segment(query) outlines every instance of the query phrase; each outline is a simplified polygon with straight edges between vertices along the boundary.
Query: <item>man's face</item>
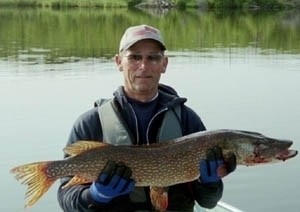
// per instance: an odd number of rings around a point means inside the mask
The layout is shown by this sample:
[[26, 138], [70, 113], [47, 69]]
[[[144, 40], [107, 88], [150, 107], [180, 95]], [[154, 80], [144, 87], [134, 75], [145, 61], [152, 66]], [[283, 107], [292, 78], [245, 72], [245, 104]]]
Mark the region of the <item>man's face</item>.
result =
[[[136, 43], [127, 50], [123, 52], [116, 56], [116, 63], [120, 71], [122, 71], [124, 76], [124, 86], [126, 94], [130, 97], [142, 101], [147, 100], [147, 97], [150, 99], [156, 95], [161, 74], [165, 72], [168, 62], [168, 58], [164, 54], [160, 46], [156, 41], [148, 39], [149, 40], [142, 40]], [[146, 99], [138, 99], [141, 97], [146, 98]]]

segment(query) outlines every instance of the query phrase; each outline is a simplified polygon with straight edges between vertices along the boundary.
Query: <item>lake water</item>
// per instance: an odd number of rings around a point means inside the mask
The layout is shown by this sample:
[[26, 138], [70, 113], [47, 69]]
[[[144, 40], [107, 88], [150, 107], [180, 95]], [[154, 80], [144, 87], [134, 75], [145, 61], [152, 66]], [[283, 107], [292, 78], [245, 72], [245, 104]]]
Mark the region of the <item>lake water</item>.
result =
[[[35, 161], [60, 159], [63, 155], [62, 149], [65, 145], [70, 129], [77, 116], [92, 107], [95, 100], [101, 97], [110, 97], [112, 93], [122, 82], [122, 77], [110, 58], [112, 54], [104, 57], [98, 56], [80, 56], [64, 58], [59, 57], [59, 62], [45, 59], [48, 49], [39, 43], [27, 43], [28, 39], [23, 39], [23, 51], [19, 50], [17, 54], [11, 53], [5, 47], [11, 45], [19, 45], [18, 35], [16, 38], [5, 37], [6, 45], [0, 45], [0, 53], [7, 52], [0, 55], [0, 114], [1, 120], [0, 124], [1, 160], [2, 198], [1, 211], [17, 212], [23, 211], [25, 187], [20, 185], [9, 173], [9, 169], [17, 165]], [[188, 98], [187, 104], [193, 108], [200, 116], [208, 129], [216, 129], [223, 128], [256, 131], [272, 137], [290, 139], [294, 141], [293, 148], [300, 150], [300, 56], [299, 51], [294, 52], [293, 45], [281, 51], [259, 47], [251, 45], [220, 48], [210, 48], [203, 51], [195, 51], [195, 49], [178, 47], [174, 44], [169, 52], [169, 65], [166, 73], [162, 78], [162, 82], [175, 87], [180, 95]], [[282, 163], [252, 167], [238, 167], [236, 171], [224, 179], [225, 188], [222, 200], [248, 212], [263, 212], [267, 211], [278, 212], [294, 212], [299, 211], [300, 177], [299, 167], [300, 163], [300, 156]], [[60, 211], [56, 198], [56, 192], [58, 184], [55, 184], [36, 205], [29, 210], [33, 212], [42, 211], [49, 212]], [[16, 43], [8, 42], [7, 39], [17, 39]], [[51, 43], [52, 39], [41, 42]], [[15, 48], [8, 47], [13, 53]], [[294, 37], [293, 33], [286, 38]], [[4, 40], [0, 35], [0, 42]], [[29, 54], [30, 50], [36, 54]]]
[[[122, 81], [121, 74], [117, 71], [113, 62], [102, 62], [95, 59], [56, 65], [51, 64], [29, 65], [13, 61], [0, 61], [1, 129], [1, 146], [2, 188], [5, 192], [2, 197], [7, 204], [1, 204], [1, 211], [22, 211], [24, 200], [25, 187], [20, 185], [8, 172], [11, 167], [24, 163], [42, 160], [52, 160], [60, 158], [71, 126], [79, 114], [92, 107], [93, 101], [99, 97], [110, 97], [112, 92]], [[201, 116], [208, 129], [228, 128], [256, 131], [275, 137], [294, 139], [294, 149], [300, 149], [300, 135], [299, 131], [300, 105], [299, 95], [300, 91], [300, 55], [266, 55], [252, 54], [250, 50], [239, 50], [239, 54], [214, 52], [202, 54], [192, 53], [169, 52], [170, 62], [167, 72], [163, 77], [161, 81], [177, 88], [179, 94], [188, 98], [188, 104], [196, 110]], [[300, 175], [299, 169], [300, 161], [298, 157], [284, 163], [254, 167], [238, 167], [237, 171], [224, 179], [225, 187], [223, 201], [230, 203], [246, 211], [298, 211], [299, 207]], [[56, 201], [57, 184], [29, 211], [60, 211]], [[246, 53], [242, 57], [241, 52]]]

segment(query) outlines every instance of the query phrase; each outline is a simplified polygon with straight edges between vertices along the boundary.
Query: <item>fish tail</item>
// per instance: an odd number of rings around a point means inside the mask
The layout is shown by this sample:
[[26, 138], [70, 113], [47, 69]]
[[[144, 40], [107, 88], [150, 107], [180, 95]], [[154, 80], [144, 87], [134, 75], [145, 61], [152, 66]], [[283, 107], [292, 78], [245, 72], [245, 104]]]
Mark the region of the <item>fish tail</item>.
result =
[[16, 167], [10, 170], [11, 173], [14, 174], [16, 179], [22, 183], [20, 184], [27, 185], [27, 189], [25, 197], [26, 201], [25, 208], [29, 207], [35, 204], [41, 197], [50, 187], [55, 181], [57, 177], [47, 175], [49, 167], [50, 162], [39, 162], [35, 163], [32, 163], [19, 166]]

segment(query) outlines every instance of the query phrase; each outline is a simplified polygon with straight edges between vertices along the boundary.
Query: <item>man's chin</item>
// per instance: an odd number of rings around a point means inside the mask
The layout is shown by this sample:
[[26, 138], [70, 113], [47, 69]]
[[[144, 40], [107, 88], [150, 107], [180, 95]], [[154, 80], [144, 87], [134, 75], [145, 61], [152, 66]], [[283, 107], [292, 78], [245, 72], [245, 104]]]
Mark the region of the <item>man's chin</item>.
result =
[[146, 93], [153, 92], [154, 89], [153, 86], [142, 84], [144, 85], [137, 85], [134, 87], [137, 92], [142, 93]]

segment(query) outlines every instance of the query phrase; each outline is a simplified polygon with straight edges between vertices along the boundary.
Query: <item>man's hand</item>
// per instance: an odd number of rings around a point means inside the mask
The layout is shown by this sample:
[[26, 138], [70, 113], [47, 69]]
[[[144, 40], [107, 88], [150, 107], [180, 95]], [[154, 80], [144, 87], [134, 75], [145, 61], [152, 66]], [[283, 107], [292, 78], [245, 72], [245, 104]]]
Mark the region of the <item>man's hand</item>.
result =
[[206, 183], [215, 183], [220, 181], [222, 177], [223, 177], [234, 171], [236, 168], [236, 157], [233, 153], [229, 154], [225, 162], [221, 148], [216, 146], [208, 150], [206, 157], [206, 160], [202, 160], [201, 159], [199, 168], [200, 174], [200, 181], [205, 184]]
[[97, 180], [93, 182], [90, 188], [90, 194], [94, 201], [101, 203], [106, 203], [110, 202], [114, 198], [123, 195], [127, 194], [134, 190], [135, 183], [131, 178], [132, 172], [130, 168], [123, 163], [116, 163], [112, 161], [108, 161], [105, 167], [104, 167]]

